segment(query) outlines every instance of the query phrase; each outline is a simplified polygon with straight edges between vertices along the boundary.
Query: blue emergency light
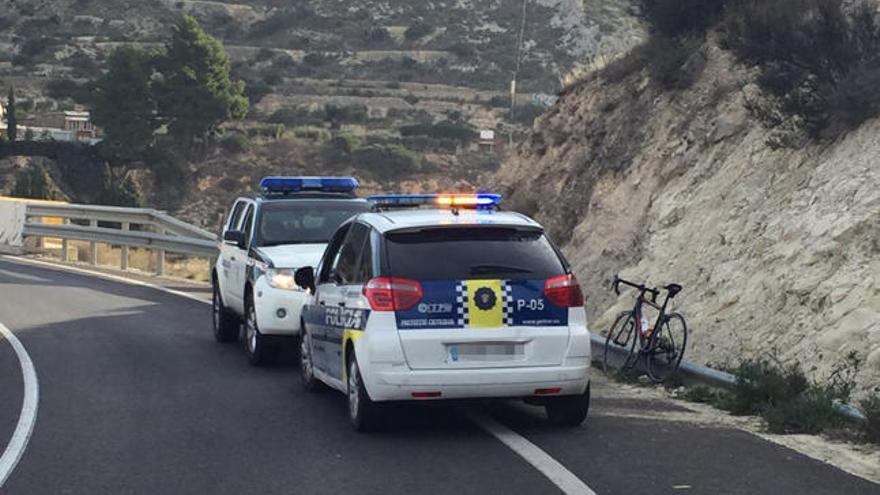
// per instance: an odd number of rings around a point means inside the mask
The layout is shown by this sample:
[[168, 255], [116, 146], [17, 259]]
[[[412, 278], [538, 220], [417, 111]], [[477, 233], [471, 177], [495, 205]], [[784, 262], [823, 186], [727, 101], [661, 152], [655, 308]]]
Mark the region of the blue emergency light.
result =
[[266, 177], [261, 180], [260, 187], [265, 193], [271, 193], [280, 194], [304, 191], [339, 192], [352, 192], [360, 186], [356, 178], [350, 177], [319, 177], [313, 176], [291, 177], [285, 177], [275, 176], [273, 177]]
[[429, 205], [444, 207], [478, 209], [489, 209], [496, 208], [500, 205], [502, 198], [500, 194], [484, 193], [475, 194], [417, 194], [395, 195], [374, 195], [367, 198], [370, 203], [379, 208], [408, 207], [415, 207]]

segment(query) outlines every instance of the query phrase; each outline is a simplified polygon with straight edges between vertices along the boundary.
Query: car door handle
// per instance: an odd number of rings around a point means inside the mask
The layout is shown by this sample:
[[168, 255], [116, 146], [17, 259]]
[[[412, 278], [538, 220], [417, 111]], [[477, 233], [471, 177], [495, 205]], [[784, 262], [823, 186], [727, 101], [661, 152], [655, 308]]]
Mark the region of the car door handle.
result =
[[338, 303], [338, 306], [343, 307], [347, 306], [345, 305], [347, 304], [343, 301]]
[[230, 259], [230, 261], [236, 261], [236, 257], [235, 256], [231, 256]]
[[319, 301], [319, 305], [325, 306], [326, 305], [325, 301]]

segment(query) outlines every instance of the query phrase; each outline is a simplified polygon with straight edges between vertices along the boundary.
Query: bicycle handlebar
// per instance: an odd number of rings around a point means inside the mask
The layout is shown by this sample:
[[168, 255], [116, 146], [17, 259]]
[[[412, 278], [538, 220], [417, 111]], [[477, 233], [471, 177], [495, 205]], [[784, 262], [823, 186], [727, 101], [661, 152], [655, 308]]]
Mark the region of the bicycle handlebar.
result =
[[[660, 292], [660, 290], [656, 288], [650, 288], [642, 284], [639, 284], [622, 279], [617, 276], [615, 276], [612, 287], [617, 295], [620, 295], [620, 283], [629, 286], [638, 290], [642, 293], [650, 293], [652, 301], [656, 302], [656, 300]], [[669, 293], [669, 298], [672, 299], [684, 288], [678, 284], [670, 284], [662, 288]]]

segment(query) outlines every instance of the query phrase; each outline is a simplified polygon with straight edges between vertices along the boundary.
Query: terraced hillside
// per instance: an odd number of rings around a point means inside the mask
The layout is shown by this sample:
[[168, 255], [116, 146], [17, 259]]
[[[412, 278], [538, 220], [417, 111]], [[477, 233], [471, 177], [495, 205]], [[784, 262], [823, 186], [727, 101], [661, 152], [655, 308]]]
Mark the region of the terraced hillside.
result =
[[[162, 45], [174, 21], [184, 14], [195, 16], [208, 32], [222, 40], [232, 60], [234, 77], [246, 81], [252, 109], [247, 119], [226, 128], [227, 147], [189, 167], [192, 179], [213, 194], [221, 180], [230, 191], [252, 180], [251, 174], [292, 169], [316, 172], [353, 168], [381, 189], [398, 188], [400, 179], [449, 186], [471, 180], [500, 163], [507, 139], [515, 139], [554, 99], [566, 74], [602, 55], [618, 53], [634, 43], [640, 31], [623, 1], [527, 0], [524, 25], [521, 0], [377, 1], [324, 0], [312, 1], [252, 0], [240, 3], [197, 0], [162, 0], [147, 2], [118, 2], [107, 0], [0, 0], [0, 86], [14, 85], [18, 94], [20, 120], [30, 125], [50, 125], [59, 111], [89, 104], [81, 85], [100, 72], [106, 55], [121, 44]], [[340, 147], [345, 151], [367, 147], [379, 156], [418, 165], [390, 171], [381, 166], [359, 172], [348, 153], [339, 154]], [[494, 129], [505, 137], [493, 154], [478, 153], [473, 135], [477, 129]], [[148, 192], [153, 201], [173, 210], [197, 203], [175, 193], [176, 201]], [[515, 72], [518, 80], [518, 107], [511, 119], [509, 85]], [[199, 208], [190, 218], [215, 217], [217, 212]], [[522, 37], [521, 63], [517, 66], [520, 33]], [[224, 193], [210, 203], [225, 204]], [[447, 127], [438, 130], [430, 126], [442, 122]]]

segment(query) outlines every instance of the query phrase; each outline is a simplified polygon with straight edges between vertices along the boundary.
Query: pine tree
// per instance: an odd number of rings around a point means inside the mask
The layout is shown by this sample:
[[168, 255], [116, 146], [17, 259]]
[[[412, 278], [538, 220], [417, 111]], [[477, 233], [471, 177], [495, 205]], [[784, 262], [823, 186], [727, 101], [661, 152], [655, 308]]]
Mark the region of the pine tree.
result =
[[158, 54], [153, 51], [131, 46], [123, 46], [114, 50], [107, 61], [108, 71], [97, 80], [91, 108], [93, 121], [104, 130], [104, 145], [113, 156], [125, 159], [137, 158], [153, 143], [155, 130], [161, 125], [157, 115], [157, 105], [151, 85]]
[[172, 37], [166, 46], [166, 53], [160, 66], [161, 82], [158, 86], [157, 99], [162, 120], [168, 125], [169, 132], [181, 142], [190, 143], [214, 131], [219, 124], [228, 119], [245, 117], [249, 104], [244, 94], [244, 82], [230, 79], [231, 62], [228, 55], [219, 41], [207, 34], [193, 17], [185, 16], [173, 29]]

